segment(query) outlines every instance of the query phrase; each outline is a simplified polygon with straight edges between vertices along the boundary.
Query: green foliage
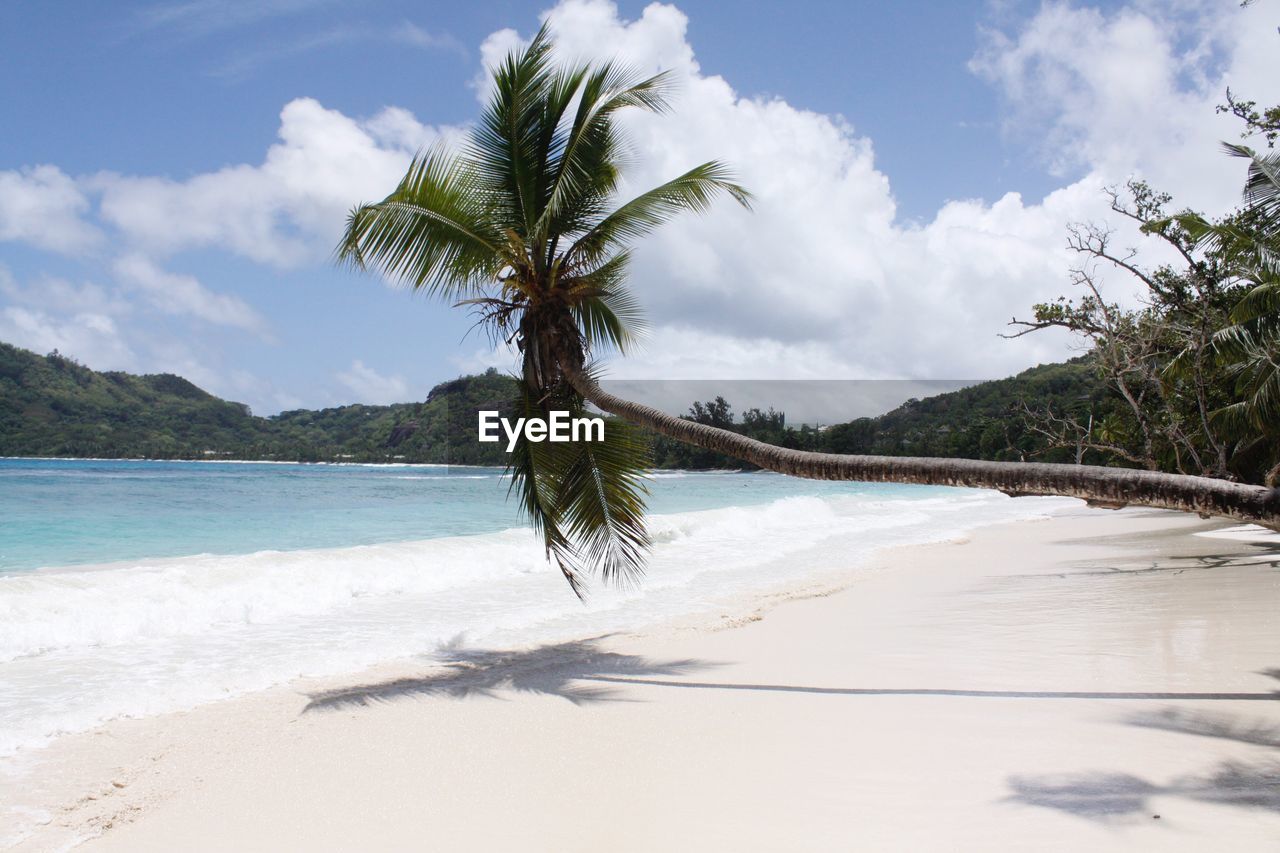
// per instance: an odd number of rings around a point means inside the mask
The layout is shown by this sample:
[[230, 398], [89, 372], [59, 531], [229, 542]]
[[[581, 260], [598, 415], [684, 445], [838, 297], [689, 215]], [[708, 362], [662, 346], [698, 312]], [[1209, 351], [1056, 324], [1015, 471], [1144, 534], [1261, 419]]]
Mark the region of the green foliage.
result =
[[1280, 481], [1280, 153], [1261, 155], [1244, 146], [1226, 145], [1227, 152], [1250, 161], [1244, 194], [1248, 208], [1238, 217], [1247, 223], [1245, 227], [1231, 227], [1234, 223], [1200, 223], [1200, 240], [1228, 259], [1247, 290], [1231, 310], [1228, 323], [1214, 335], [1215, 361], [1225, 369], [1234, 397], [1212, 413], [1213, 422], [1241, 444], [1241, 455], [1249, 459], [1253, 470], [1265, 470], [1262, 479], [1271, 486]]
[[[1079, 441], [1041, 429], [1036, 414], [1050, 410], [1076, 422], [1095, 423], [1098, 434], [1105, 434], [1106, 425], [1122, 421], [1123, 409], [1090, 359], [1077, 359], [1067, 363], [1038, 366], [1006, 379], [985, 382], [922, 400], [912, 399], [888, 413], [816, 429], [808, 425], [788, 426], [783, 412], [750, 408], [739, 419], [724, 397], [693, 404], [685, 417], [785, 448], [832, 453], [896, 456], [925, 456], [997, 460], [1075, 462]], [[651, 437], [655, 467], [686, 469], [738, 469], [752, 466], [735, 459], [658, 435]], [[1093, 447], [1082, 450], [1082, 460], [1095, 464], [1112, 464], [1123, 461], [1118, 455]]]
[[[1096, 365], [1083, 358], [1064, 363], [1037, 366], [1010, 378], [986, 382], [921, 400], [910, 400], [885, 415], [832, 426], [821, 434], [819, 449], [835, 453], [899, 456], [949, 457], [1013, 461], [1073, 462], [1075, 449], [1054, 435], [1038, 430], [1034, 414], [1050, 410], [1078, 421], [1102, 422], [1118, 413], [1117, 401], [1098, 374]], [[1083, 461], [1095, 464], [1115, 463], [1115, 455], [1091, 449]]]
[[[739, 433], [758, 440], [787, 448], [813, 450], [821, 449], [817, 439], [820, 433], [811, 426], [803, 425], [798, 429], [787, 427], [785, 414], [772, 408], [765, 410], [754, 408], [744, 411], [739, 422], [731, 406], [723, 397], [717, 396], [713, 401], [693, 403], [685, 417], [696, 422]], [[655, 467], [694, 470], [717, 469], [732, 470], [752, 467], [748, 463], [696, 446], [673, 440], [661, 435], [651, 437]]]
[[[1276, 157], [1258, 157], [1242, 146], [1227, 145], [1228, 153], [1251, 160], [1244, 209], [1211, 221], [1194, 212], [1164, 213], [1171, 198], [1140, 181], [1129, 181], [1127, 199], [1111, 190], [1112, 209], [1173, 250], [1179, 261], [1149, 269], [1140, 262], [1135, 249], [1117, 250], [1109, 227], [1085, 223], [1070, 226], [1068, 243], [1083, 259], [1070, 273], [1081, 294], [1036, 306], [1033, 321], [1014, 321], [1025, 333], [1049, 327], [1065, 328], [1088, 344], [1091, 359], [1122, 406], [1116, 406], [1101, 420], [1082, 424], [1053, 411], [1044, 412], [1037, 427], [1042, 433], [1077, 434], [1079, 447], [1108, 453], [1149, 469], [1261, 483], [1275, 476], [1280, 453], [1274, 425], [1280, 394], [1276, 302], [1270, 282], [1275, 281], [1277, 252]], [[1134, 279], [1145, 289], [1139, 306], [1133, 308], [1105, 299], [1097, 268], [1109, 266]]]
[[[513, 51], [493, 69], [489, 101], [464, 143], [455, 151], [437, 147], [416, 158], [398, 187], [382, 201], [355, 207], [338, 250], [339, 259], [468, 307], [493, 340], [514, 343], [522, 355], [522, 410], [530, 417], [545, 417], [550, 410], [580, 411], [584, 400], [572, 383], [603, 350], [625, 351], [643, 327], [638, 306], [625, 286], [630, 245], [682, 212], [703, 212], [723, 193], [746, 205], [749, 197], [720, 162], [710, 161], [623, 203], [616, 198], [626, 144], [614, 120], [620, 109], [665, 110], [666, 74], [643, 78], [617, 63], [556, 65], [546, 25], [523, 50]], [[597, 571], [609, 581], [639, 573], [648, 541], [644, 528], [641, 471], [648, 459], [625, 427], [615, 426], [603, 444], [559, 447], [519, 440], [510, 469], [521, 505], [576, 593], [583, 571]]]
[[[268, 418], [253, 416], [244, 405], [218, 399], [178, 376], [95, 372], [57, 354], [44, 357], [0, 342], [0, 456], [61, 456], [131, 458], [440, 463], [523, 467], [538, 474], [512, 480], [523, 504], [565, 505], [565, 535], [578, 530], [611, 576], [627, 577], [627, 551], [609, 552], [609, 548], [637, 548], [643, 532], [595, 540], [592, 529], [626, 525], [636, 513], [610, 514], [610, 504], [599, 502], [601, 484], [614, 479], [624, 488], [617, 501], [642, 502], [645, 488], [637, 472], [646, 467], [695, 470], [744, 468], [741, 461], [633, 428], [618, 419], [607, 419], [605, 444], [575, 446], [520, 442], [509, 457], [504, 444], [477, 442], [477, 412], [497, 409], [504, 417], [543, 416], [543, 408], [521, 394], [521, 383], [494, 370], [437, 384], [424, 402], [377, 406], [357, 404], [320, 410], [293, 410]], [[1102, 422], [1119, 414], [1119, 405], [1089, 361], [1035, 367], [1009, 379], [987, 382], [923, 400], [912, 400], [886, 414], [820, 429], [788, 426], [784, 412], [752, 408], [737, 416], [725, 398], [693, 403], [686, 417], [784, 447], [838, 453], [1070, 461], [1071, 450], [1054, 445], [1027, 423], [1026, 412], [1051, 409]], [[565, 568], [576, 577], [581, 567], [556, 527], [546, 542], [553, 552], [561, 549]], [[1089, 461], [1112, 462], [1108, 454], [1092, 453]]]
[[508, 460], [499, 445], [479, 443], [476, 438], [477, 411], [488, 408], [509, 415], [515, 410], [516, 381], [495, 371], [450, 381], [434, 388], [425, 402], [384, 406], [352, 405], [315, 411], [297, 409], [268, 418], [254, 416], [245, 405], [216, 398], [181, 377], [170, 374], [139, 376], [118, 372], [98, 373], [56, 353], [44, 357], [0, 342], [0, 456], [62, 456], [106, 458], [227, 459], [295, 461], [403, 462], [502, 465]]

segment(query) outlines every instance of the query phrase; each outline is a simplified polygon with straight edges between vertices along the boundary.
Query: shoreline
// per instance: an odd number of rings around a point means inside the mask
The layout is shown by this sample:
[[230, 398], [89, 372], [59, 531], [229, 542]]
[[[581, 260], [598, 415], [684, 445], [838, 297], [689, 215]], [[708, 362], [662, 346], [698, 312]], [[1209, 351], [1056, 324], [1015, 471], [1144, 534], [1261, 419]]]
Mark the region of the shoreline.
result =
[[0, 456], [0, 460], [31, 461], [104, 462], [143, 462], [166, 463], [294, 465], [314, 465], [364, 467], [480, 468], [484, 469], [499, 468], [504, 466], [493, 466], [441, 463], [385, 462], [381, 463], [365, 462], [271, 460], [255, 460], [212, 458], [179, 458], [125, 457], [80, 457], [58, 456]]
[[[975, 529], [1017, 521], [1044, 520], [1055, 513], [1076, 511], [1081, 507], [1074, 501], [1050, 498], [1030, 498], [1019, 501], [998, 500], [1022, 508], [1011, 517], [1002, 519], [972, 517], [958, 526], [937, 517], [907, 541], [885, 541], [863, 547], [859, 539], [878, 536], [875, 528], [854, 531], [854, 539], [843, 539], [844, 550], [831, 551], [828, 543], [802, 545], [789, 561], [766, 563], [785, 574], [763, 580], [744, 572], [736, 581], [738, 592], [675, 585], [695, 598], [678, 602], [665, 612], [645, 612], [645, 602], [663, 593], [664, 584], [656, 583], [637, 608], [629, 606], [626, 591], [598, 588], [592, 602], [605, 607], [570, 608], [556, 616], [535, 619], [522, 629], [507, 624], [504, 643], [572, 641], [590, 637], [595, 632], [646, 633], [671, 625], [722, 628], [722, 621], [708, 615], [728, 610], [724, 625], [755, 619], [754, 614], [769, 602], [830, 592], [864, 577], [883, 553], [947, 542], [963, 541]], [[125, 573], [133, 577], [162, 577], [156, 572], [174, 569], [222, 571], [228, 564], [238, 569], [247, 560], [266, 564], [272, 571], [263, 576], [271, 593], [273, 570], [298, 567], [279, 564], [283, 560], [323, 562], [325, 558], [340, 558], [342, 565], [358, 569], [363, 561], [386, 557], [387, 548], [397, 552], [393, 558], [417, 567], [413, 552], [482, 540], [497, 540], [528, 533], [528, 528], [506, 528], [496, 531], [381, 543], [282, 550], [269, 549], [241, 554], [210, 553], [38, 568], [0, 575], [0, 584], [10, 579], [19, 584], [32, 579], [73, 580], [74, 592], [83, 596], [80, 579]], [[118, 719], [141, 719], [196, 710], [208, 704], [274, 690], [311, 679], [359, 678], [364, 673], [422, 656], [427, 646], [416, 646], [346, 668], [330, 667], [327, 661], [317, 668], [301, 667], [308, 675], [276, 673], [265, 680], [254, 675], [246, 686], [224, 683], [212, 691], [174, 703], [153, 696], [141, 704], [147, 710], [128, 710], [119, 705], [110, 717], [67, 719], [58, 724], [67, 727], [20, 743], [16, 748], [0, 743], [0, 774], [5, 770], [4, 763], [23, 753], [31, 756], [65, 738], [96, 730]], [[667, 520], [680, 537], [689, 533], [685, 525], [691, 518], [714, 524], [716, 518], [737, 512], [768, 512], [780, 505], [775, 501], [656, 515], [652, 519]], [[486, 632], [482, 624], [438, 637], [429, 647]], [[174, 621], [165, 604], [160, 612], [152, 612], [148, 618]], [[579, 604], [571, 598], [559, 602], [561, 588], [556, 582], [550, 594], [561, 604]], [[334, 581], [319, 576], [313, 580], [323, 586]], [[261, 602], [244, 599], [244, 606], [261, 606]], [[209, 592], [216, 597], [222, 588], [213, 586]], [[518, 636], [530, 631], [539, 639]], [[803, 568], [796, 574], [788, 574], [797, 565]], [[888, 499], [892, 505], [902, 502], [897, 497]], [[47, 604], [57, 608], [60, 598]], [[484, 590], [475, 587], [467, 596]], [[548, 592], [541, 586], [531, 592]], [[170, 638], [180, 642], [182, 633]]]
[[[482, 469], [489, 470], [506, 469], [506, 465], [481, 465], [458, 463], [394, 462], [305, 461], [297, 460], [268, 460], [204, 458], [101, 457], [39, 456], [0, 456], [0, 460], [25, 461], [110, 462], [198, 463], [203, 464], [260, 464], [283, 465], [312, 465], [362, 467], [410, 467]], [[776, 474], [765, 469], [723, 468], [692, 469], [686, 468], [651, 468], [645, 470], [653, 472], [674, 473], [679, 472], [704, 474], [765, 473]]]
[[[120, 721], [60, 740], [35, 759], [47, 821], [19, 851], [90, 839], [83, 850], [159, 850], [181, 839], [187, 849], [405, 846], [428, 830], [446, 847], [476, 849], [521, 842], [536, 849], [651, 849], [670, 837], [708, 849], [776, 849], [788, 840], [809, 847], [980, 849], [989, 832], [1011, 833], [1025, 849], [1125, 848], [1142, 841], [1169, 849], [1194, 849], [1209, 837], [1254, 850], [1280, 832], [1280, 756], [1280, 694], [1267, 670], [1279, 665], [1277, 547], [1239, 540], [1239, 528], [1157, 511], [1078, 510], [1031, 524], [1007, 523], [973, 530], [963, 541], [886, 548], [865, 569], [828, 575], [710, 619], [678, 620], [641, 632], [516, 650], [454, 648], [431, 660], [396, 661], [358, 675], [299, 682], [161, 717]], [[1254, 773], [1203, 776], [1206, 759]], [[810, 834], [780, 836], [789, 819]], [[508, 823], [483, 820], [495, 810], [512, 813]], [[906, 796], [904, 786], [930, 790], [930, 797]], [[925, 833], [920, 814], [944, 828]]]
[[[481, 465], [457, 463], [401, 462], [367, 462], [233, 459], [213, 458], [178, 458], [174, 459], [143, 457], [80, 457], [58, 456], [0, 456], [0, 461], [71, 462], [131, 462], [254, 465], [284, 465], [385, 468], [453, 468], [473, 470], [506, 470], [508, 466], [503, 464]], [[775, 473], [765, 469], [721, 468], [692, 469], [687, 468], [645, 468], [647, 475], [685, 473], [708, 474], [738, 474]]]

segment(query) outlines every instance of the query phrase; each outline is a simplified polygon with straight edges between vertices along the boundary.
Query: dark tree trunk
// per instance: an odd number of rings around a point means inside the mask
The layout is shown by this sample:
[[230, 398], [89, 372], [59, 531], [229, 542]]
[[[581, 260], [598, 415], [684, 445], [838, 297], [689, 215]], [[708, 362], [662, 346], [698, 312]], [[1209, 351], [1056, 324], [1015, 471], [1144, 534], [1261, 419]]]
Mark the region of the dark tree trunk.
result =
[[1081, 498], [1097, 505], [1119, 507], [1131, 504], [1231, 518], [1280, 530], [1280, 489], [1248, 485], [1217, 479], [1144, 470], [1084, 465], [987, 461], [960, 459], [826, 454], [777, 447], [722, 429], [667, 415], [653, 408], [615, 397], [574, 365], [561, 358], [561, 366], [575, 390], [601, 410], [680, 441], [740, 459], [783, 474], [814, 479], [942, 485], [996, 489], [1009, 495], [1048, 495]]

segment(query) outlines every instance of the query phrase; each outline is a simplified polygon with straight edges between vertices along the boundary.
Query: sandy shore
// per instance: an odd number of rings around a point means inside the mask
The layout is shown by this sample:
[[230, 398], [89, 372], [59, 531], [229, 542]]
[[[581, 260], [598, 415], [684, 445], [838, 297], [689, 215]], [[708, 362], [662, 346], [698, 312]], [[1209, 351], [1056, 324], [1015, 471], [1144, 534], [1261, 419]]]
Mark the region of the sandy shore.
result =
[[773, 598], [753, 613], [728, 613], [718, 626], [689, 625], [533, 650], [456, 649], [450, 662], [407, 662], [343, 682], [299, 684], [166, 717], [114, 723], [32, 754], [29, 773], [0, 782], [0, 794], [31, 803], [45, 822], [18, 850], [59, 849], [86, 839], [82, 851], [263, 850], [1275, 850], [1280, 829], [1280, 544], [1191, 535], [1226, 525], [1155, 511], [1081, 511], [1067, 516], [984, 529], [963, 543], [894, 550], [849, 578], [846, 588]]

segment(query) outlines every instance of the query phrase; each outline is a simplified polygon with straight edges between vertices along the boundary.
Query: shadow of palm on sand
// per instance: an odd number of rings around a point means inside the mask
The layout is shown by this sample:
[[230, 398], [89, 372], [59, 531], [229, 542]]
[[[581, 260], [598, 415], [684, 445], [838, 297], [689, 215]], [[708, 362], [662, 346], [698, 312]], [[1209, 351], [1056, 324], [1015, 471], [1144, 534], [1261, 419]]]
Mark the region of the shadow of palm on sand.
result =
[[1174, 796], [1205, 802], [1280, 811], [1280, 761], [1253, 763], [1224, 762], [1207, 775], [1180, 777], [1165, 785], [1156, 785], [1132, 774], [1114, 773], [1095, 773], [1039, 777], [1016, 776], [1008, 781], [1013, 793], [1006, 801], [1055, 809], [1091, 819], [1106, 820], [1152, 812], [1151, 798], [1158, 796]]
[[442, 668], [424, 675], [350, 687], [312, 694], [304, 711], [360, 706], [414, 696], [437, 696], [459, 698], [478, 696], [495, 697], [501, 690], [557, 696], [579, 704], [600, 701], [623, 701], [619, 694], [623, 688], [649, 687], [712, 691], [777, 693], [856, 697], [899, 696], [986, 699], [1193, 701], [1280, 701], [1280, 692], [1215, 693], [1211, 692], [1096, 691], [977, 689], [950, 687], [850, 687], [750, 682], [702, 681], [684, 677], [694, 672], [718, 667], [722, 664], [692, 659], [663, 661], [603, 650], [596, 639], [549, 645], [528, 650], [500, 651], [447, 646], [433, 655]]
[[[1224, 761], [1203, 774], [1178, 777], [1163, 786], [1131, 774], [1110, 772], [1038, 776], [1012, 776], [1008, 783], [1013, 792], [1006, 802], [1050, 808], [1095, 820], [1108, 821], [1152, 812], [1151, 798], [1173, 796], [1201, 802], [1280, 811], [1280, 758], [1252, 762]], [[1267, 720], [1172, 707], [1137, 714], [1124, 720], [1128, 725], [1227, 741], [1280, 750], [1280, 726]], [[1260, 673], [1280, 679], [1280, 668]]]
[[501, 691], [557, 696], [578, 704], [606, 701], [620, 701], [617, 688], [586, 686], [580, 682], [679, 675], [716, 665], [692, 659], [661, 661], [603, 650], [595, 639], [550, 645], [528, 650], [500, 651], [446, 647], [434, 655], [443, 668], [419, 677], [404, 678], [311, 694], [303, 712], [364, 706], [409, 697], [443, 696], [457, 698], [497, 696]]

